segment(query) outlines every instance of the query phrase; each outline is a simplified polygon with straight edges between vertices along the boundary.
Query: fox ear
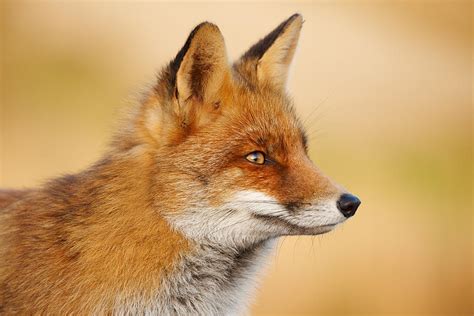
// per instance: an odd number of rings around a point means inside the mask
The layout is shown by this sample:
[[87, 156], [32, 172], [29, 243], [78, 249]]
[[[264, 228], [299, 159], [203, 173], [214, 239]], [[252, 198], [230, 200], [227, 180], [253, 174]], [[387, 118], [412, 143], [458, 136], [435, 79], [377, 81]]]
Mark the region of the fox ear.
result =
[[225, 77], [230, 74], [224, 40], [220, 31], [216, 25], [208, 22], [204, 22], [195, 27], [189, 36], [185, 44], [171, 64], [171, 66], [175, 73], [175, 95], [181, 105], [192, 96], [200, 101], [205, 101], [216, 94], [224, 81]]
[[294, 14], [282, 23], [266, 36], [250, 48], [241, 58], [236, 64], [236, 69], [261, 84], [270, 85], [278, 89], [283, 89], [287, 81], [289, 67], [294, 55], [298, 41], [303, 22], [303, 17], [299, 14]]

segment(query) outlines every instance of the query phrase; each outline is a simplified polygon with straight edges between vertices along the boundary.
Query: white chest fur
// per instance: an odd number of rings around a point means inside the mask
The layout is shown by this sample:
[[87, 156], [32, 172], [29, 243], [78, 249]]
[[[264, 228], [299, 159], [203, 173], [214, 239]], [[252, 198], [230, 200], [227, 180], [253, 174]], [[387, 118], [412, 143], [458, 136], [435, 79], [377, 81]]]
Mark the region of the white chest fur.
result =
[[134, 314], [157, 315], [240, 315], [245, 314], [257, 283], [258, 272], [274, 248], [277, 239], [262, 242], [249, 248], [238, 251], [234, 249], [222, 249], [212, 244], [202, 244], [192, 253], [182, 258], [181, 262], [171, 274], [163, 279], [153, 301], [144, 301], [137, 297], [117, 304], [116, 314], [125, 315]]

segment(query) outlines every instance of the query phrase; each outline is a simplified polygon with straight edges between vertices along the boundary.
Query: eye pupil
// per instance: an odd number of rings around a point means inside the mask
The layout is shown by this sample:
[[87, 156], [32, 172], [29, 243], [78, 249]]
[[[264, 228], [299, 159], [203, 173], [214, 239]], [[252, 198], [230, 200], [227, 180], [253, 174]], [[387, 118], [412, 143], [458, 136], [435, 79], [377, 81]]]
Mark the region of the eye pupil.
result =
[[250, 162], [257, 164], [264, 164], [265, 162], [265, 157], [264, 153], [260, 152], [261, 151], [257, 151], [251, 153], [246, 156], [246, 159]]

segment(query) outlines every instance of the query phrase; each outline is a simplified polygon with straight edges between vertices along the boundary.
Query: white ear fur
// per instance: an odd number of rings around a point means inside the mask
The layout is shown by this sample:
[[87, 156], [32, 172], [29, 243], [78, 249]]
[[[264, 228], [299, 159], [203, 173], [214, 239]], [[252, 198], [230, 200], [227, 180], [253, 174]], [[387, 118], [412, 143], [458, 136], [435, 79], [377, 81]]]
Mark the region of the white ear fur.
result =
[[289, 68], [295, 52], [303, 22], [302, 16], [298, 14], [294, 14], [275, 28], [275, 29], [251, 47], [234, 65], [235, 69], [248, 79], [251, 82], [258, 85], [269, 86], [278, 89], [284, 89], [287, 80]]
[[258, 62], [257, 71], [257, 77], [260, 82], [267, 82], [272, 84], [278, 88], [284, 88], [287, 80], [289, 68], [295, 52], [303, 22], [302, 15], [296, 15], [289, 20], [279, 35], [272, 44], [266, 51]]

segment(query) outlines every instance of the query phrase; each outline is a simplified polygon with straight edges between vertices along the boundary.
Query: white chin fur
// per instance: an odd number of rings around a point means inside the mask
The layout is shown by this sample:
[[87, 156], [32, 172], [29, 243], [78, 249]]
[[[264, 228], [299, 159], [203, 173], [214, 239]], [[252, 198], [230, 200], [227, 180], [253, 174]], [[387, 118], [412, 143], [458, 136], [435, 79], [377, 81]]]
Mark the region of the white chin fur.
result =
[[310, 234], [320, 234], [330, 231], [338, 224], [343, 222], [346, 218], [337, 209], [335, 200], [315, 201], [311, 206], [307, 206], [304, 210], [290, 211], [280, 204], [277, 200], [266, 194], [256, 191], [245, 190], [237, 192], [225, 203], [217, 208], [205, 205], [189, 208], [179, 214], [171, 214], [168, 218], [172, 225], [193, 240], [201, 240], [212, 241], [231, 246], [240, 246], [274, 237], [286, 235]]
[[332, 199], [326, 200], [314, 201], [311, 205], [307, 206], [303, 209], [293, 212], [288, 210], [275, 199], [264, 193], [256, 191], [239, 191], [228, 205], [235, 209], [244, 209], [256, 215], [271, 216], [282, 220], [290, 224], [303, 228], [317, 230], [318, 227], [322, 227], [335, 226], [345, 221], [345, 218], [337, 208], [336, 201]]

